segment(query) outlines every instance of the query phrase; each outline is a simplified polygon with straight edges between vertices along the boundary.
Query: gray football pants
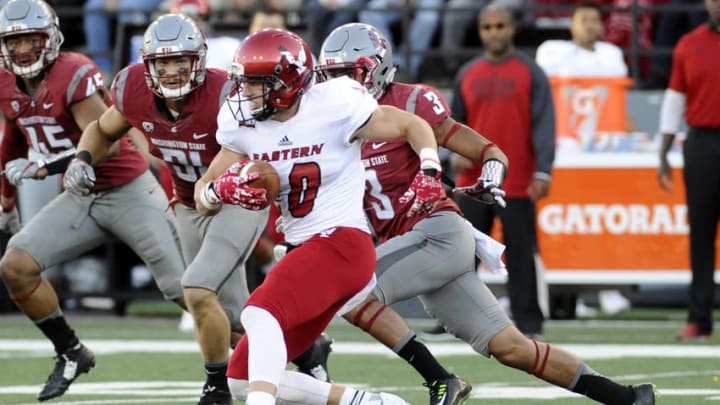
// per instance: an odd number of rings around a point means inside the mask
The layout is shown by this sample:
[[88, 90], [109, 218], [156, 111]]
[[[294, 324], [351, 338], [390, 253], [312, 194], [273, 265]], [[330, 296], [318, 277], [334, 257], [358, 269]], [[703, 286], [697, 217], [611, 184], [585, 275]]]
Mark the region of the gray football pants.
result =
[[166, 299], [170, 300], [182, 297], [182, 288], [180, 282], [184, 268], [174, 219], [169, 209], [169, 203], [163, 190], [152, 174], [148, 171], [125, 185], [85, 196], [80, 196], [64, 191], [44, 207], [10, 240], [8, 247], [15, 247], [28, 252], [43, 270], [76, 257], [116, 238], [130, 247], [146, 264], [153, 275], [158, 287]]
[[201, 216], [195, 209], [176, 203], [175, 210], [184, 259], [188, 265], [181, 282], [184, 288], [202, 288], [217, 293], [221, 305], [229, 318], [232, 330], [241, 331], [240, 313], [249, 295], [244, 265], [267, 224], [269, 208], [259, 211], [251, 211], [238, 206], [226, 205], [214, 216]]
[[417, 296], [425, 307], [426, 312], [440, 321], [450, 333], [471, 345], [476, 352], [489, 357], [488, 342], [498, 333], [512, 324], [495, 297], [476, 274], [474, 255], [475, 244], [472, 234], [461, 216], [454, 212], [444, 211], [418, 222], [411, 231], [391, 239], [377, 247], [377, 268], [378, 282], [374, 295], [383, 303], [390, 304]]

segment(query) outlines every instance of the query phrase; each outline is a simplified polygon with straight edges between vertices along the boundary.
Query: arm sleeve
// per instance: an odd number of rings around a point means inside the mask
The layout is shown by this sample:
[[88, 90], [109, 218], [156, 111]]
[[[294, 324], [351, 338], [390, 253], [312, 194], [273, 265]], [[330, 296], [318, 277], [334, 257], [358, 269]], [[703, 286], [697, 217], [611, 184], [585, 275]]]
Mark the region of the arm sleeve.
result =
[[530, 61], [529, 66], [531, 73], [531, 116], [532, 138], [533, 148], [535, 153], [536, 165], [536, 176], [543, 174], [549, 176], [551, 173], [555, 155], [555, 114], [553, 101], [549, 83], [547, 77], [538, 66]]
[[[4, 134], [0, 143], [0, 160], [4, 171], [6, 163], [18, 158], [27, 158], [28, 145], [25, 137], [19, 129], [13, 124], [9, 122], [5, 122], [4, 127]], [[1, 183], [2, 187], [2, 196], [9, 198], [14, 198], [16, 194], [16, 187], [7, 180], [6, 176], [2, 175]]]
[[685, 94], [668, 88], [665, 92], [660, 111], [659, 124], [659, 133], [664, 134], [674, 134], [679, 131], [683, 123], [683, 118], [686, 107], [686, 98]]

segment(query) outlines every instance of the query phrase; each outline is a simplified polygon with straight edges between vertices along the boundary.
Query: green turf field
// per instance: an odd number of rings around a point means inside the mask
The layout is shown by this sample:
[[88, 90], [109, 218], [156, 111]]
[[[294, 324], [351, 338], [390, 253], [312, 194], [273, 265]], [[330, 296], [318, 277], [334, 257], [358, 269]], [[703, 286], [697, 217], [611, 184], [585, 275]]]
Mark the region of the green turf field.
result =
[[[123, 404], [195, 404], [203, 381], [200, 355], [191, 335], [177, 332], [177, 320], [173, 317], [69, 315], [69, 319], [81, 337], [96, 354], [97, 366], [91, 373], [78, 379], [65, 396], [49, 402], [56, 405]], [[565, 347], [585, 358], [597, 370], [628, 384], [649, 381], [655, 383], [661, 395], [659, 404], [720, 404], [720, 338], [699, 344], [681, 344], [674, 342], [673, 335], [683, 324], [681, 311], [635, 311], [616, 319], [606, 320], [547, 322], [545, 340]], [[466, 404], [581, 404], [590, 402], [535, 379], [524, 373], [501, 366], [496, 362], [471, 353], [465, 345], [453, 339], [427, 342], [448, 369], [468, 379], [474, 386], [473, 396]], [[328, 332], [336, 341], [329, 365], [332, 378], [340, 383], [393, 392], [402, 396], [413, 404], [427, 404], [427, 395], [419, 377], [404, 363], [364, 334], [340, 321], [332, 324]], [[0, 315], [0, 404], [34, 404], [39, 387], [53, 367], [51, 347], [24, 318], [14, 315]], [[417, 321], [412, 326], [418, 331], [428, 326], [428, 321]]]

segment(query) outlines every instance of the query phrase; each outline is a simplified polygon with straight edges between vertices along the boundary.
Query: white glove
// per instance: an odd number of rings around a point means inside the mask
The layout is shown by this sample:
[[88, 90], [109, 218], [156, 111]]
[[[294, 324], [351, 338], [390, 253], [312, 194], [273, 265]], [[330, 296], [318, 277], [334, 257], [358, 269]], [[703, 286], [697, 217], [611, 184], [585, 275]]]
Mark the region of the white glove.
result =
[[16, 207], [13, 207], [13, 209], [7, 212], [0, 210], [0, 230], [10, 234], [15, 234], [20, 230], [21, 226], [18, 212]]
[[36, 178], [38, 170], [41, 168], [40, 162], [26, 159], [24, 158], [18, 158], [7, 163], [5, 167], [5, 175], [9, 182], [15, 186], [20, 186], [23, 179], [32, 178]]
[[88, 195], [94, 186], [96, 179], [93, 167], [83, 159], [78, 158], [74, 158], [67, 167], [64, 177], [63, 185], [66, 190], [77, 195]]

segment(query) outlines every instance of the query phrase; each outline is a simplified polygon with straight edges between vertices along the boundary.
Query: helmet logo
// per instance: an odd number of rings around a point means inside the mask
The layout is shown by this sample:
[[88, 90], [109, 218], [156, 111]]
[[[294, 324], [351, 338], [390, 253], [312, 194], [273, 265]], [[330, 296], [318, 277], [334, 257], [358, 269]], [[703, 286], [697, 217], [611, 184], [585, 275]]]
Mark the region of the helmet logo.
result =
[[[281, 56], [281, 65], [283, 60], [286, 60], [289, 66], [293, 66], [297, 69], [298, 73], [303, 73], [306, 69], [307, 55], [306, 55], [304, 47], [303, 48], [301, 45], [297, 60], [294, 55], [290, 51], [283, 47], [279, 47], [279, 52]], [[278, 65], [275, 69], [275, 73], [278, 74], [282, 72], [282, 66]]]

